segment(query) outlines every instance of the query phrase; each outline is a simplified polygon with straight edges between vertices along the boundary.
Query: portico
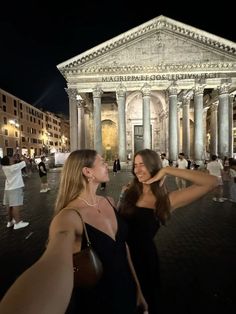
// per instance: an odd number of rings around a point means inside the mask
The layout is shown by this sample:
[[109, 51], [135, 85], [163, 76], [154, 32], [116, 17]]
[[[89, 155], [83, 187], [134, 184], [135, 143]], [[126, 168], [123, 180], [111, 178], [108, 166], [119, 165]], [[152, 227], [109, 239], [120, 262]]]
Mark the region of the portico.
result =
[[85, 148], [94, 148], [101, 154], [108, 157], [108, 146], [111, 157], [118, 152], [121, 161], [126, 161], [127, 155], [143, 148], [151, 148], [159, 152], [165, 152], [170, 160], [176, 160], [179, 152], [183, 152], [188, 156], [199, 162], [207, 158], [208, 154], [216, 153], [221, 156], [233, 156], [233, 138], [232, 134], [233, 108], [236, 91], [236, 44], [216, 36], [160, 15], [159, 17], [147, 22], [58, 65], [58, 68], [67, 80], [70, 111], [71, 135], [71, 149]]

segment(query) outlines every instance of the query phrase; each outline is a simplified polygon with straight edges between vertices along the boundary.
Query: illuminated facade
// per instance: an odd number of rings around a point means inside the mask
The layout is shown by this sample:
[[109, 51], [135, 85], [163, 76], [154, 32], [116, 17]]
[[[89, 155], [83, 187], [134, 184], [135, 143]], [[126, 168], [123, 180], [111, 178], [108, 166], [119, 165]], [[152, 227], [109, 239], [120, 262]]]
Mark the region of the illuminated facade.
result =
[[[50, 112], [44, 112], [11, 94], [1, 89], [0, 90], [0, 156], [7, 155], [12, 156], [18, 149], [21, 154], [25, 154], [31, 156], [39, 156], [42, 154], [46, 154], [58, 151], [69, 151], [69, 135], [67, 131], [66, 137], [61, 131], [61, 120], [64, 124], [64, 119], [58, 117], [54, 114]], [[66, 147], [65, 144], [65, 137], [66, 139]]]
[[235, 131], [233, 127], [233, 116], [233, 109], [235, 105], [236, 83], [236, 44], [227, 40], [163, 16], [160, 16], [143, 24], [62, 63], [57, 66], [67, 81], [70, 110], [70, 125], [71, 149], [87, 147], [93, 147], [100, 153], [104, 155], [113, 155], [118, 153], [121, 160], [125, 161], [128, 154], [132, 154], [143, 148], [151, 148], [159, 152], [166, 152], [170, 160], [176, 160], [179, 152], [183, 152], [195, 160], [201, 162], [211, 154], [232, 156]]

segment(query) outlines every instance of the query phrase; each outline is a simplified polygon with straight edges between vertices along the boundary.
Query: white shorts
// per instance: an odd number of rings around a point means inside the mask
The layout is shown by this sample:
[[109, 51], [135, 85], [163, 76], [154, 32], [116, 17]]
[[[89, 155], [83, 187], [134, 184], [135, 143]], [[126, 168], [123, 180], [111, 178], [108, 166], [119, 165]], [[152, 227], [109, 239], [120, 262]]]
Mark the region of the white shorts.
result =
[[9, 190], [5, 190], [4, 192], [3, 205], [11, 207], [14, 206], [19, 206], [23, 205], [23, 188], [16, 188], [18, 189]]
[[223, 185], [223, 181], [221, 176], [219, 176], [217, 177], [218, 181], [218, 186], [222, 186]]

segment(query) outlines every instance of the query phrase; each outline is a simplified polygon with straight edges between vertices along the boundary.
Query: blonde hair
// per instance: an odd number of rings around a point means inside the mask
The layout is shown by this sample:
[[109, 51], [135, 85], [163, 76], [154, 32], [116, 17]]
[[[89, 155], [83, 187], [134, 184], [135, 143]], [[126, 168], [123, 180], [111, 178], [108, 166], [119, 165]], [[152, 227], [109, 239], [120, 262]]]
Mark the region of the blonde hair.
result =
[[84, 149], [82, 150], [77, 150], [71, 153], [67, 159], [63, 167], [60, 180], [59, 189], [55, 205], [55, 212], [57, 213], [66, 206], [73, 200], [81, 194], [81, 191], [86, 188], [87, 183], [86, 178], [81, 170], [85, 167], [93, 167], [97, 153], [96, 150]]

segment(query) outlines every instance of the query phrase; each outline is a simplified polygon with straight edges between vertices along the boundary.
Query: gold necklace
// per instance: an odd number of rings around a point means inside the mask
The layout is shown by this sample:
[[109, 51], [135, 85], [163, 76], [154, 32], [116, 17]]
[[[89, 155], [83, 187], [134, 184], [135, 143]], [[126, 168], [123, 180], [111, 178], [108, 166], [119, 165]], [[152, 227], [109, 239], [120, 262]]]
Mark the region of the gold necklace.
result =
[[[81, 200], [87, 205], [90, 207], [94, 207], [98, 205], [99, 205], [99, 201], [97, 203], [91, 204], [86, 200], [83, 198], [78, 196], [77, 198]], [[95, 209], [97, 209], [98, 213], [101, 213], [101, 209], [100, 211], [99, 206]]]

